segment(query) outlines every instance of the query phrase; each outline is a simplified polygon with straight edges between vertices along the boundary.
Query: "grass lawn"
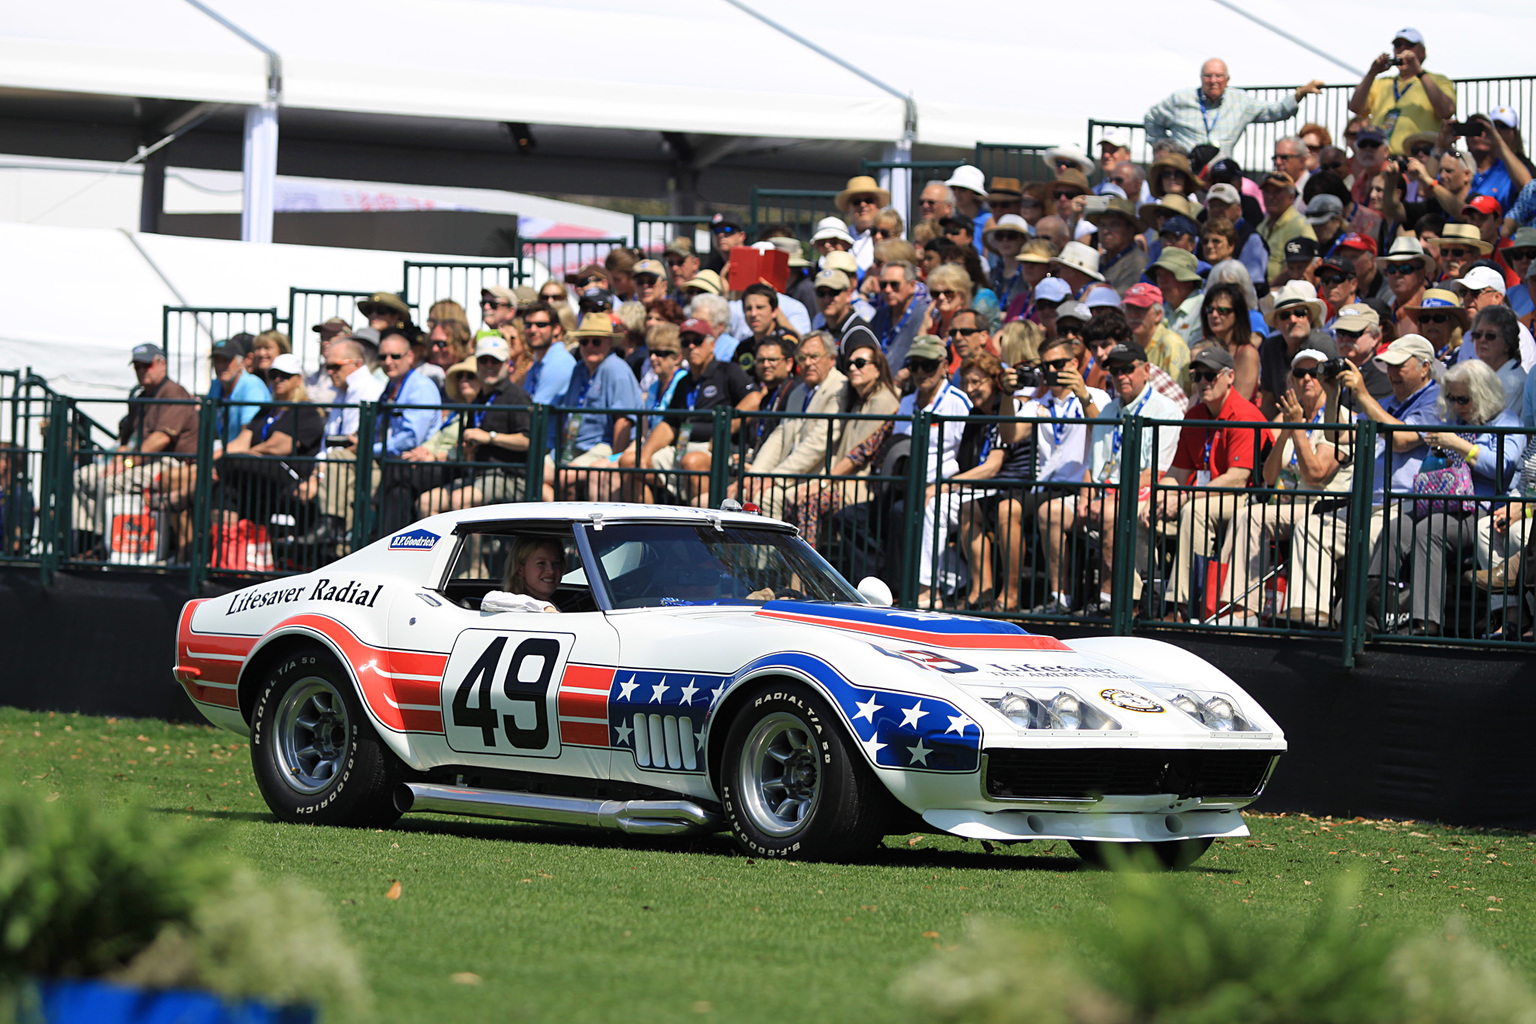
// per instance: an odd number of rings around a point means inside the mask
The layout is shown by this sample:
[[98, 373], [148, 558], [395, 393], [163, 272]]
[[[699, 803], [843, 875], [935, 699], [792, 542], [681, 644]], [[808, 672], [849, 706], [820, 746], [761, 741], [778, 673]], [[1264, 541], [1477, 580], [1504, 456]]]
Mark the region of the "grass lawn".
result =
[[[666, 842], [603, 832], [416, 815], [385, 831], [354, 831], [276, 824], [256, 791], [243, 738], [206, 727], [0, 709], [0, 764], [10, 778], [67, 801], [135, 802], [173, 828], [214, 829], [231, 855], [272, 876], [293, 876], [324, 895], [361, 956], [376, 1000], [369, 1021], [731, 1020], [735, 1021], [907, 1021], [913, 1015], [890, 994], [893, 980], [936, 947], [959, 941], [970, 919], [987, 918], [1031, 929], [1070, 930], [1074, 922], [1104, 915], [1121, 882], [1115, 875], [1083, 868], [1064, 843], [1026, 844], [985, 852], [978, 843], [930, 836], [893, 838], [871, 863], [849, 866], [753, 861], [724, 837]], [[1252, 838], [1219, 842], [1192, 868], [1165, 882], [1250, 915], [1256, 927], [1294, 925], [1342, 873], [1357, 873], [1361, 926], [1409, 932], [1432, 931], [1459, 914], [1471, 936], [1509, 960], [1526, 978], [1536, 978], [1536, 837], [1428, 824], [1249, 815]], [[398, 880], [399, 899], [385, 896]]]

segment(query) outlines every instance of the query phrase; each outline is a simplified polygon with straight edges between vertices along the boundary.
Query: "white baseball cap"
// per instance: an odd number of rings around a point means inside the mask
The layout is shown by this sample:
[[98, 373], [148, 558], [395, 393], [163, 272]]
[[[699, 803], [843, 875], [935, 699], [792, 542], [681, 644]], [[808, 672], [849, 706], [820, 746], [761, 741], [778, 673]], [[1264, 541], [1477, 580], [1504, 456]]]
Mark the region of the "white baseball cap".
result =
[[270, 370], [284, 375], [297, 376], [303, 374], [302, 365], [298, 356], [292, 353], [283, 353], [276, 356], [270, 366]]
[[1055, 277], [1048, 277], [1041, 280], [1034, 290], [1034, 298], [1035, 302], [1059, 303], [1071, 296], [1071, 290], [1063, 279]]
[[943, 183], [952, 188], [963, 188], [980, 195], [985, 196], [987, 192], [984, 173], [980, 168], [966, 164], [962, 164], [954, 171], [952, 176]]
[[1489, 112], [1490, 119], [1517, 131], [1521, 125], [1518, 113], [1511, 107], [1507, 105], [1493, 107]]
[[1488, 289], [1493, 289], [1502, 295], [1506, 293], [1506, 283], [1502, 274], [1488, 266], [1477, 266], [1468, 271], [1463, 277], [1451, 283], [1472, 292], [1478, 292]]
[[1421, 32], [1415, 28], [1410, 27], [1406, 27], [1394, 33], [1393, 40], [1402, 39], [1413, 45], [1424, 45], [1424, 39]]
[[488, 356], [502, 362], [506, 362], [510, 355], [509, 348], [505, 340], [498, 335], [489, 335], [479, 338], [475, 348], [474, 355], [476, 359], [484, 356]]
[[1106, 130], [1098, 142], [1100, 146], [1109, 145], [1115, 148], [1124, 148], [1129, 149], [1131, 145], [1131, 134], [1129, 129], [1124, 127], [1114, 127]]

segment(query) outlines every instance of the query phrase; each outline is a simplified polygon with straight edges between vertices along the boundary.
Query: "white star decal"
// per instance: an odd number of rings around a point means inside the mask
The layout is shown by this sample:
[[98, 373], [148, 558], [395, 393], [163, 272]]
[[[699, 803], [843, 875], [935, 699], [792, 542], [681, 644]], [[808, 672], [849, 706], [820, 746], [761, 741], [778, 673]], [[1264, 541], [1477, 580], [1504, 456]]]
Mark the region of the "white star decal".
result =
[[702, 751], [705, 745], [705, 735], [702, 729], [694, 734], [697, 749]]
[[652, 685], [653, 694], [648, 703], [660, 703], [666, 691], [671, 688], [664, 681], [664, 676], [662, 682]]
[[873, 735], [870, 739], [860, 741], [870, 759], [876, 760], [878, 751], [887, 745], [880, 742], [879, 743]]
[[963, 736], [966, 728], [974, 723], [966, 716], [962, 714], [955, 716], [945, 716], [949, 719], [950, 725], [945, 731], [946, 734], [953, 732]]
[[618, 699], [622, 700], [629, 700], [633, 691], [637, 687], [636, 678], [633, 674], [628, 682], [619, 682], [621, 692]]
[[932, 753], [931, 749], [925, 747], [920, 737], [918, 742], [909, 749], [910, 765], [914, 765], [921, 764], [927, 767], [927, 757]]
[[617, 737], [615, 741], [615, 745], [624, 745], [630, 743], [631, 737], [633, 730], [631, 726], [621, 724], [614, 727]]
[[859, 710], [854, 717], [855, 720], [863, 718], [873, 724], [873, 715], [883, 707], [873, 694], [867, 702], [855, 702]]
[[720, 686], [711, 691], [711, 697], [709, 707], [713, 708], [716, 703], [721, 699], [726, 688], [726, 684], [723, 681]]
[[690, 679], [689, 683], [681, 689], [681, 703], [691, 705], [692, 698], [699, 688], [694, 685], [694, 680]]
[[922, 710], [920, 700], [911, 708], [903, 710], [903, 727], [912, 726], [916, 726], [920, 719], [930, 713]]

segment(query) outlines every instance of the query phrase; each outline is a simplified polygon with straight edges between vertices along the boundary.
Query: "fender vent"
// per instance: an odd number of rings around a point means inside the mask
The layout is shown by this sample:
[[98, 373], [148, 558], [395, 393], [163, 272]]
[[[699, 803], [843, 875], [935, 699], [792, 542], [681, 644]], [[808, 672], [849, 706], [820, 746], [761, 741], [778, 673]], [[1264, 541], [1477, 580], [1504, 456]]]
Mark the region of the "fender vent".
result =
[[638, 766], [692, 771], [698, 768], [698, 746], [693, 723], [689, 718], [671, 715], [647, 714], [634, 714], [630, 723], [633, 729], [633, 749]]
[[987, 750], [986, 795], [996, 799], [1079, 799], [1121, 795], [1174, 794], [1181, 798], [1252, 798], [1261, 793], [1277, 751], [1182, 751], [1119, 749], [1030, 750], [1007, 748]]

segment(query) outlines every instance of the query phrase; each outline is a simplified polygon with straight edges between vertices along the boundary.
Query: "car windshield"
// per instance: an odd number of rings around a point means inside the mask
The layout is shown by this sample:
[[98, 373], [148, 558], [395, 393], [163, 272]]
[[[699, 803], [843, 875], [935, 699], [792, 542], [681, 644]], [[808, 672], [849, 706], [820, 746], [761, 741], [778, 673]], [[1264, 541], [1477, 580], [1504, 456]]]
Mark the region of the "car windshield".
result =
[[785, 531], [686, 523], [621, 523], [588, 532], [588, 540], [614, 609], [697, 604], [758, 603], [778, 599], [865, 603], [856, 590], [806, 543]]

